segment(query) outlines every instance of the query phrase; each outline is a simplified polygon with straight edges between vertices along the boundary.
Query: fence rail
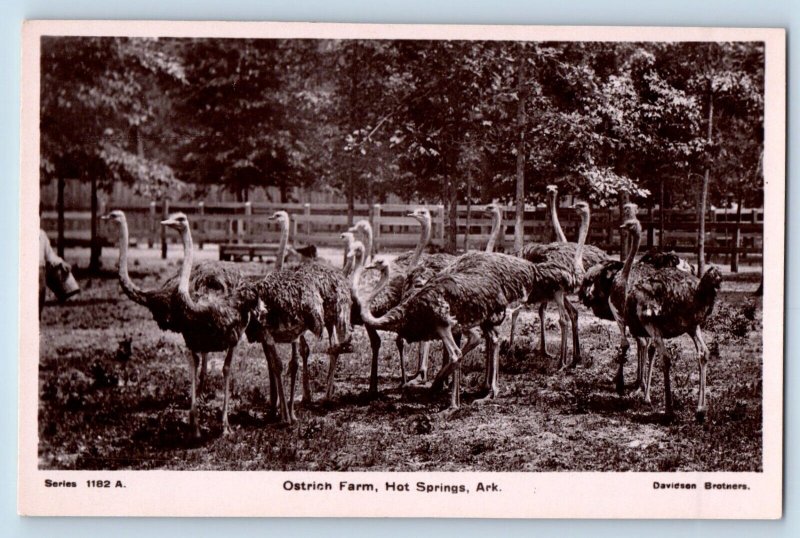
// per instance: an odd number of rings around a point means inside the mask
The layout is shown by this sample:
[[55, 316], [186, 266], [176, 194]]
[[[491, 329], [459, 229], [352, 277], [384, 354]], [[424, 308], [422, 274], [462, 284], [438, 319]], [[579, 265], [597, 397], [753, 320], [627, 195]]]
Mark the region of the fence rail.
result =
[[[164, 230], [159, 222], [170, 212], [181, 211], [187, 214], [192, 224], [194, 241], [202, 248], [203, 243], [238, 244], [277, 242], [279, 233], [277, 226], [264, 217], [279, 209], [288, 211], [292, 217], [290, 241], [328, 247], [341, 245], [340, 233], [349, 225], [346, 204], [213, 203], [152, 202], [108, 207], [125, 211], [132, 241], [145, 242], [151, 247], [160, 244], [164, 253], [168, 242], [177, 242], [178, 236]], [[712, 255], [731, 255], [735, 250], [754, 261], [760, 261], [763, 245], [763, 209], [742, 209], [741, 222], [736, 222], [736, 213], [720, 210], [709, 211], [706, 226], [706, 252]], [[419, 205], [388, 204], [380, 205], [355, 204], [354, 219], [367, 219], [373, 224], [376, 248], [412, 248], [418, 239], [418, 224], [406, 215]], [[645, 247], [659, 246], [684, 253], [694, 253], [697, 249], [699, 223], [694, 212], [664, 210], [664, 238], [659, 233], [661, 216], [659, 210], [641, 210], [639, 216], [643, 226]], [[481, 248], [487, 243], [492, 221], [482, 205], [459, 205], [457, 209], [456, 234], [458, 248]], [[612, 253], [620, 251], [619, 210], [598, 208], [593, 211], [588, 242]], [[91, 239], [91, 213], [87, 211], [65, 211], [63, 223], [65, 244], [87, 246]], [[548, 242], [554, 239], [547, 208], [530, 206], [525, 210], [525, 241]], [[429, 205], [433, 220], [432, 244], [444, 246], [448, 219], [442, 206]], [[510, 250], [514, 236], [514, 206], [505, 206], [500, 246]], [[565, 235], [574, 240], [577, 236], [579, 221], [577, 215], [567, 208], [560, 208], [559, 216]], [[41, 216], [42, 226], [54, 241], [58, 240], [58, 220], [56, 211], [44, 211]], [[116, 231], [113, 225], [100, 220], [97, 237], [103, 245], [116, 243]], [[733, 249], [738, 227], [739, 248]], [[99, 215], [107, 209], [101, 205]]]

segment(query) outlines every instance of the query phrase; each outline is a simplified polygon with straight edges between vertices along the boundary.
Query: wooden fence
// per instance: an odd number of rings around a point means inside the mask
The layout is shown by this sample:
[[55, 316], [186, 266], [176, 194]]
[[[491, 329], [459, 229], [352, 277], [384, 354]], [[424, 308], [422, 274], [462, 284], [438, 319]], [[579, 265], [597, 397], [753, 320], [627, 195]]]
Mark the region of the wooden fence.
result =
[[[347, 204], [289, 204], [232, 202], [209, 204], [199, 203], [153, 203], [106, 207], [101, 203], [99, 214], [112, 209], [120, 209], [126, 212], [132, 242], [145, 243], [152, 247], [160, 244], [165, 253], [167, 242], [178, 242], [177, 234], [163, 228], [159, 222], [173, 211], [184, 211], [192, 224], [195, 243], [202, 247], [206, 243], [229, 244], [270, 243], [278, 241], [278, 228], [265, 217], [279, 209], [286, 210], [292, 217], [290, 240], [297, 244], [313, 244], [319, 246], [341, 246], [340, 233], [348, 227]], [[763, 246], [763, 209], [742, 210], [742, 222], [737, 224], [735, 211], [709, 210], [706, 226], [706, 252], [713, 257], [732, 254], [737, 226], [740, 233], [739, 255], [753, 262], [760, 262]], [[355, 219], [367, 219], [372, 222], [376, 247], [384, 250], [413, 248], [420, 232], [416, 221], [406, 215], [419, 205], [394, 204], [374, 205], [356, 204]], [[644, 229], [643, 247], [661, 246], [683, 253], [696, 253], [699, 223], [694, 212], [665, 210], [663, 243], [659, 233], [660, 210], [641, 210], [639, 215]], [[457, 220], [457, 248], [483, 248], [491, 228], [491, 219], [482, 205], [459, 206]], [[620, 250], [619, 210], [594, 208], [588, 242], [613, 254]], [[91, 236], [91, 215], [89, 211], [66, 211], [64, 217], [64, 240], [67, 245], [89, 246]], [[530, 206], [525, 213], [525, 241], [548, 242], [554, 239], [547, 208]], [[427, 206], [433, 215], [432, 244], [444, 245], [447, 217], [442, 206]], [[570, 208], [559, 208], [559, 216], [565, 235], [575, 241], [580, 219]], [[514, 207], [508, 205], [504, 210], [504, 233], [500, 244], [510, 251], [514, 235]], [[116, 244], [115, 226], [100, 220], [97, 233], [103, 245]], [[42, 215], [42, 226], [56, 242], [58, 226], [56, 211], [45, 211]]]

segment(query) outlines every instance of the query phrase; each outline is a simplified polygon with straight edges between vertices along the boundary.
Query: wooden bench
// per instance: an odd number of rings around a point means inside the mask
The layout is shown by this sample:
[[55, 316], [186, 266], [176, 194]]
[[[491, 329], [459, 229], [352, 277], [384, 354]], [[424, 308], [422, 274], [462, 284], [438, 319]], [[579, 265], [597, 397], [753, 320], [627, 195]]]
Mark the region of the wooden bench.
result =
[[269, 261], [275, 261], [278, 249], [278, 244], [268, 244], [264, 243], [258, 244], [235, 244], [229, 243], [219, 245], [219, 260], [224, 261], [240, 261], [247, 257], [250, 261], [254, 261], [257, 257], [262, 263], [265, 259]]

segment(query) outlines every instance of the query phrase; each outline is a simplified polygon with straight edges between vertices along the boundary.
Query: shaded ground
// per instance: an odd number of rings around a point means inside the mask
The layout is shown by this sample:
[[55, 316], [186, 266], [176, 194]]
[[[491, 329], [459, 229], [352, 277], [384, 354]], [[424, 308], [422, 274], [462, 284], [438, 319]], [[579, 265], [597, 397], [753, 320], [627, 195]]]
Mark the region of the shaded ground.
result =
[[[148, 311], [123, 297], [116, 278], [81, 280], [83, 292], [65, 305], [48, 304], [42, 317], [41, 336], [39, 432], [40, 468], [53, 469], [322, 470], [543, 471], [570, 470], [655, 471], [762, 471], [762, 386], [761, 302], [749, 293], [759, 285], [756, 279], [739, 277], [725, 284], [714, 319], [705, 334], [714, 353], [709, 366], [709, 415], [704, 425], [694, 422], [698, 374], [693, 345], [687, 336], [674, 341], [673, 384], [677, 417], [670, 425], [662, 421], [663, 395], [660, 367], [654, 375], [653, 404], [648, 406], [635, 396], [617, 397], [611, 380], [617, 328], [581, 309], [580, 327], [584, 353], [594, 364], [569, 373], [557, 372], [554, 363], [531, 352], [536, 315], [524, 312], [515, 349], [501, 348], [501, 397], [486, 405], [471, 404], [482, 384], [482, 348], [466, 356], [464, 408], [452, 416], [446, 412], [448, 393], [430, 394], [421, 389], [398, 390], [399, 366], [393, 340], [387, 333], [380, 363], [380, 398], [368, 398], [369, 346], [363, 328], [355, 328], [355, 353], [340, 357], [334, 402], [321, 404], [327, 357], [315, 351], [310, 367], [315, 387], [315, 403], [300, 406], [298, 424], [279, 428], [267, 413], [268, 390], [265, 360], [259, 346], [244, 343], [237, 349], [231, 436], [221, 437], [221, 354], [212, 358], [207, 388], [199, 403], [203, 438], [196, 443], [188, 439], [188, 372], [185, 347], [179, 334], [159, 332]], [[178, 268], [179, 252], [171, 251], [168, 263], [135, 249], [132, 277], [147, 289]], [[132, 337], [134, 353], [126, 366], [115, 359], [120, 340]], [[553, 352], [559, 335], [553, 308], [547, 317], [547, 335]], [[630, 384], [635, 378], [635, 358], [632, 352], [626, 372]], [[416, 346], [412, 346], [408, 370], [415, 370]], [[434, 369], [440, 360], [440, 345], [433, 345]], [[263, 270], [258, 264], [244, 264], [254, 273]], [[111, 250], [103, 265], [114, 268]], [[288, 345], [280, 350], [288, 360]], [[508, 321], [500, 334], [507, 335]]]

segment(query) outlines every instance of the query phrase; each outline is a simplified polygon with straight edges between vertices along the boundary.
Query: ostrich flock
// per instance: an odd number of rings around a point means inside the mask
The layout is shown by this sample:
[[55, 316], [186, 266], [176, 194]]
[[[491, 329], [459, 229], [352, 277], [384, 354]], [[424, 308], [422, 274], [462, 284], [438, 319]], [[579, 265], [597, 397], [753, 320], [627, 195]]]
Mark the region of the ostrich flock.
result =
[[[233, 355], [242, 337], [262, 346], [268, 367], [271, 408], [284, 424], [296, 421], [294, 403], [300, 356], [303, 364], [302, 393], [304, 403], [312, 400], [308, 368], [309, 334], [319, 339], [327, 331], [329, 363], [325, 399], [332, 399], [338, 355], [351, 352], [353, 326], [364, 326], [371, 346], [370, 393], [378, 393], [378, 359], [383, 335], [393, 333], [399, 354], [402, 385], [415, 384], [440, 392], [449, 384], [451, 410], [461, 407], [461, 358], [484, 341], [485, 357], [484, 397], [475, 403], [499, 397], [500, 326], [510, 311], [512, 322], [508, 342], [512, 342], [520, 308], [538, 306], [540, 323], [539, 353], [547, 356], [543, 313], [548, 303], [555, 303], [559, 313], [560, 343], [558, 359], [561, 368], [573, 368], [582, 362], [578, 325], [578, 312], [568, 296], [575, 294], [597, 317], [617, 323], [620, 341], [615, 379], [617, 393], [625, 393], [623, 370], [629, 348], [628, 331], [637, 344], [637, 392], [649, 403], [653, 366], [657, 357], [663, 365], [665, 413], [671, 417], [670, 354], [663, 340], [688, 334], [695, 344], [700, 374], [696, 419], [702, 422], [706, 412], [706, 364], [710, 354], [700, 328], [711, 313], [723, 277], [713, 266], [698, 278], [686, 262], [673, 253], [649, 252], [637, 259], [641, 230], [634, 204], [626, 204], [621, 228], [626, 236], [625, 262], [613, 259], [602, 250], [586, 244], [591, 210], [585, 201], [573, 205], [582, 220], [577, 242], [568, 242], [557, 219], [557, 188], [548, 186], [550, 213], [558, 241], [547, 244], [528, 244], [513, 254], [493, 252], [503, 228], [501, 207], [491, 203], [485, 209], [493, 218], [492, 233], [484, 251], [469, 251], [459, 255], [425, 252], [431, 235], [431, 215], [422, 207], [409, 214], [421, 225], [417, 247], [389, 262], [373, 258], [372, 228], [364, 219], [341, 235], [345, 244], [344, 267], [299, 255], [288, 243], [290, 216], [282, 210], [269, 217], [280, 225], [281, 235], [274, 269], [261, 276], [247, 276], [231, 262], [194, 262], [191, 227], [186, 214], [176, 213], [160, 223], [175, 230], [182, 239], [184, 254], [180, 270], [156, 289], [141, 290], [128, 275], [128, 230], [124, 213], [116, 210], [103, 217], [119, 225], [119, 280], [125, 296], [148, 309], [161, 330], [181, 333], [188, 349], [191, 390], [189, 421], [193, 436], [198, 437], [197, 392], [206, 375], [208, 353], [224, 351], [222, 429], [229, 434], [228, 413]], [[428, 378], [429, 344], [437, 339], [443, 343], [442, 367], [432, 379]], [[407, 376], [404, 355], [406, 344], [420, 343], [416, 374]], [[276, 344], [291, 344], [291, 358], [288, 364], [288, 395], [284, 388], [283, 363]], [[572, 353], [568, 352], [571, 331]]]

